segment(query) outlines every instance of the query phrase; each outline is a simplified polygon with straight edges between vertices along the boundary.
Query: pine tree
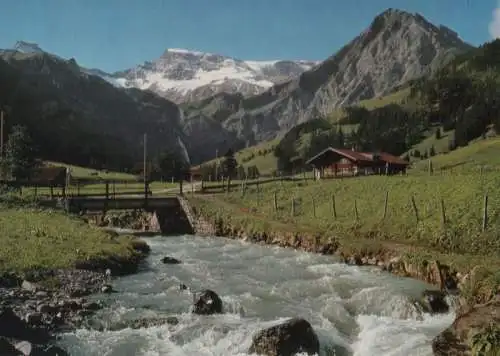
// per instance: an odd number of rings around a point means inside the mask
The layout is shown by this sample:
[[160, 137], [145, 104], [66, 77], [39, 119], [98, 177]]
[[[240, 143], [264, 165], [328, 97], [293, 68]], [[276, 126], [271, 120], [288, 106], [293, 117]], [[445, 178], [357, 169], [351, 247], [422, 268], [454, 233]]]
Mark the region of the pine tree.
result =
[[339, 144], [339, 148], [344, 148], [345, 146], [345, 136], [341, 127], [340, 125], [338, 128], [337, 134], [338, 144]]
[[441, 137], [441, 128], [438, 127], [435, 132], [435, 138], [439, 140]]
[[6, 153], [4, 165], [6, 170], [14, 180], [28, 180], [31, 176], [38, 163], [36, 159], [36, 153], [33, 147], [32, 141], [27, 130], [24, 126], [17, 125], [12, 128], [12, 132], [9, 136], [5, 149]]
[[224, 156], [224, 160], [222, 163], [222, 168], [225, 176], [227, 177], [228, 181], [228, 191], [230, 188], [231, 180], [233, 176], [234, 176], [236, 172], [237, 162], [234, 156], [234, 153], [232, 149], [229, 149]]

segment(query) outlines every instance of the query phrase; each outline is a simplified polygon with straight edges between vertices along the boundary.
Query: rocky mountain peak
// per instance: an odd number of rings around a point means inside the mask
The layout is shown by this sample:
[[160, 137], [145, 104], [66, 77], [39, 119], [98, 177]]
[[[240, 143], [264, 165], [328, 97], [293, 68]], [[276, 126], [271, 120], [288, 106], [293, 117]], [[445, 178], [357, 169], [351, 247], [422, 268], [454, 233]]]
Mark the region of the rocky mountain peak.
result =
[[14, 50], [18, 52], [27, 53], [44, 53], [44, 52], [40, 47], [39, 45], [33, 42], [21, 41], [17, 41], [12, 48]]
[[460, 38], [458, 33], [443, 25], [436, 25], [427, 20], [424, 16], [419, 13], [412, 13], [397, 9], [390, 8], [376, 16], [370, 25], [370, 26], [363, 34], [364, 36], [368, 36], [373, 39], [377, 34], [384, 33], [384, 37], [387, 38], [392, 34], [405, 33], [424, 33], [434, 39], [435, 42], [448, 42], [448, 44], [453, 44], [457, 46], [461, 46], [465, 43]]

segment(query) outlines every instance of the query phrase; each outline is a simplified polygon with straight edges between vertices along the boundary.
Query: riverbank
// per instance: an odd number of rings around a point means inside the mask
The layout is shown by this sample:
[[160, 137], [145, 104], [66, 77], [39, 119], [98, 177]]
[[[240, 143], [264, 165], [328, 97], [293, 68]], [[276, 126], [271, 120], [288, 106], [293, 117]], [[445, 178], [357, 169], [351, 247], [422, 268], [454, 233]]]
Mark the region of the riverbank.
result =
[[[0, 299], [0, 324], [1, 336], [17, 341], [21, 340], [36, 343], [41, 342], [48, 343], [53, 332], [75, 328], [83, 324], [86, 317], [101, 308], [99, 303], [88, 302], [85, 297], [94, 293], [107, 293], [112, 291], [110, 280], [111, 276], [124, 275], [136, 272], [141, 262], [149, 251], [149, 246], [141, 240], [130, 236], [123, 236], [91, 226], [78, 217], [70, 216], [61, 211], [42, 208], [36, 202], [13, 196], [1, 196], [0, 201]], [[14, 318], [20, 326], [17, 333], [5, 335], [5, 331]], [[46, 336], [42, 339], [30, 339], [33, 330], [38, 330]]]
[[[406, 241], [397, 241], [393, 239], [383, 239], [376, 235], [369, 237], [355, 229], [349, 234], [339, 234], [338, 230], [315, 228], [294, 223], [274, 220], [272, 214], [265, 215], [259, 214], [258, 210], [239, 205], [222, 196], [197, 196], [188, 198], [198, 219], [198, 225], [209, 229], [208, 234], [215, 232], [217, 235], [243, 239], [262, 244], [272, 244], [325, 254], [336, 254], [346, 263], [360, 265], [376, 265], [383, 269], [395, 274], [419, 279], [435, 285], [443, 290], [455, 290], [460, 294], [457, 321], [441, 337], [436, 339], [434, 348], [437, 355], [454, 354], [439, 352], [445, 349], [444, 345], [452, 342], [451, 337], [455, 338], [451, 353], [463, 347], [469, 348], [471, 334], [456, 333], [456, 329], [461, 322], [462, 316], [474, 313], [475, 306], [493, 300], [500, 291], [500, 256], [459, 253], [448, 253]], [[481, 331], [491, 322], [497, 322], [495, 313], [484, 313], [484, 306], [481, 310], [481, 315], [492, 315], [485, 318], [474, 318], [473, 331]], [[491, 303], [486, 307], [491, 311], [496, 310], [497, 305]], [[199, 235], [205, 231], [197, 231]]]

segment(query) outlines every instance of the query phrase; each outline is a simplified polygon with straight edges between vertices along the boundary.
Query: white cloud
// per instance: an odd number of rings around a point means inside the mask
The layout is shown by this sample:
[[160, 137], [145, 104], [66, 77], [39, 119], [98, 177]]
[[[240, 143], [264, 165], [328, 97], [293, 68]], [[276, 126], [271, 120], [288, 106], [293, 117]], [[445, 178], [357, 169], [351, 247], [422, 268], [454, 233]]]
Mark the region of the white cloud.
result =
[[493, 18], [489, 24], [489, 32], [491, 37], [497, 39], [495, 38], [500, 38], [500, 3], [499, 1], [497, 8], [494, 9], [492, 13], [493, 17]]

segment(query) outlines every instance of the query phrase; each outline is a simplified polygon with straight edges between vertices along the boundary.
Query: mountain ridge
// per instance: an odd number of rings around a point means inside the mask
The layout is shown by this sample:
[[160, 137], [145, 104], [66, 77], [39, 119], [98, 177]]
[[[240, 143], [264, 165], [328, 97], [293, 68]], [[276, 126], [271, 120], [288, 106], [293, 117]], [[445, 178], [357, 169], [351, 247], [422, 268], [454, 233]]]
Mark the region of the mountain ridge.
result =
[[[230, 94], [241, 93], [245, 96], [249, 96], [261, 93], [275, 84], [292, 78], [320, 63], [320, 61], [298, 60], [243, 60], [219, 54], [179, 48], [167, 48], [158, 59], [146, 61], [131, 68], [110, 73], [96, 68], [80, 68], [88, 74], [99, 76], [115, 86], [121, 88], [137, 88], [143, 90], [150, 90], [168, 99], [177, 103], [198, 101], [223, 92]], [[44, 51], [38, 44], [20, 40], [10, 50], [26, 53], [48, 53], [57, 57], [57, 55]]]
[[[318, 65], [295, 78], [272, 87], [263, 93], [242, 100], [234, 111], [230, 113], [224, 108], [226, 116], [220, 121], [223, 127], [235, 133], [241, 139], [252, 144], [272, 139], [283, 134], [294, 126], [317, 117], [324, 117], [337, 108], [342, 106], [351, 105], [362, 100], [384, 95], [408, 81], [431, 74], [458, 55], [474, 48], [461, 40], [456, 33], [443, 26], [439, 27], [429, 22], [421, 15], [394, 9], [389, 9], [376, 16], [366, 30], [361, 33], [334, 54]], [[198, 107], [189, 114], [193, 116], [203, 115], [204, 111], [211, 112], [213, 108]]]

